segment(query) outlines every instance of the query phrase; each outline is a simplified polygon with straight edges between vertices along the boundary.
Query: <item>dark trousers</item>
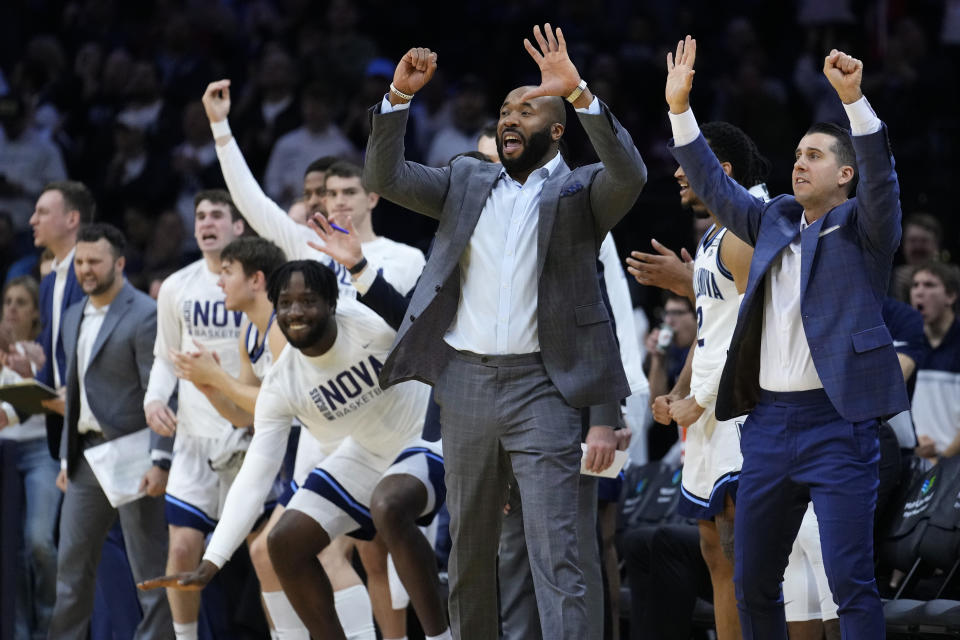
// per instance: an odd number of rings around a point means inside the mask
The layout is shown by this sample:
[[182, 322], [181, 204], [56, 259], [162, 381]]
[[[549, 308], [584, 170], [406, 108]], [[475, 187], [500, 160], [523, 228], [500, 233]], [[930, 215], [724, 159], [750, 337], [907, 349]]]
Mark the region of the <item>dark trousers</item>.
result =
[[875, 583], [873, 561], [873, 523], [877, 496], [879, 451], [877, 419], [852, 424], [840, 416], [822, 390], [785, 393], [761, 392], [761, 400], [743, 426], [741, 445], [744, 461], [739, 484], [735, 528], [735, 584], [744, 640], [787, 640], [781, 585], [784, 569], [808, 501], [812, 499], [819, 523], [825, 571], [838, 605], [844, 640], [884, 638], [885, 629], [882, 607]]

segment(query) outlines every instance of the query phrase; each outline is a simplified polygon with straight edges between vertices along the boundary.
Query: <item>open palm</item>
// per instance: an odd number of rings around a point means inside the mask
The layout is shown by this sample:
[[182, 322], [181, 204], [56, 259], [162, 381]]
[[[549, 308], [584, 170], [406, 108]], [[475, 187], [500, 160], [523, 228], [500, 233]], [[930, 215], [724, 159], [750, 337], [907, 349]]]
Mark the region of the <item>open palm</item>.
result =
[[569, 57], [564, 36], [558, 27], [555, 32], [547, 22], [544, 26], [545, 36], [538, 25], [533, 28], [534, 36], [539, 46], [539, 51], [528, 39], [524, 39], [524, 46], [541, 70], [541, 84], [521, 97], [524, 101], [543, 96], [556, 96], [565, 97], [571, 94], [580, 82], [580, 75]]
[[689, 35], [682, 41], [678, 42], [676, 56], [671, 53], [667, 53], [667, 78], [665, 90], [665, 98], [673, 113], [681, 113], [689, 109], [689, 95], [692, 89], [693, 77], [695, 73], [694, 66], [696, 55], [696, 40]]

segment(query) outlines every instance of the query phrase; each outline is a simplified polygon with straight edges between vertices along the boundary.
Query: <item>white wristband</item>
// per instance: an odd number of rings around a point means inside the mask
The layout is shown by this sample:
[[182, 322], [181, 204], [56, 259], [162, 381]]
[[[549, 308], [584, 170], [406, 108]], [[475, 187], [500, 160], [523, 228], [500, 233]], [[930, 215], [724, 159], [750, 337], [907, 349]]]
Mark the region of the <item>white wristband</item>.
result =
[[223, 120], [210, 123], [211, 130], [215, 139], [231, 135], [232, 133], [228, 119]]

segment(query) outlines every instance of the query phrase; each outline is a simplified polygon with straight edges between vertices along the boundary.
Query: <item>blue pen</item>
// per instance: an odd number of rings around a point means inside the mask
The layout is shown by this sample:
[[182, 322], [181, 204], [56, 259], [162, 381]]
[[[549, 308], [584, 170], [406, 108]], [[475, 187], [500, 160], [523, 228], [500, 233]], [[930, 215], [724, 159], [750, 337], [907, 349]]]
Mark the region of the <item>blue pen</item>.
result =
[[331, 227], [336, 230], [349, 235], [349, 231], [342, 227], [334, 223], [328, 221]]

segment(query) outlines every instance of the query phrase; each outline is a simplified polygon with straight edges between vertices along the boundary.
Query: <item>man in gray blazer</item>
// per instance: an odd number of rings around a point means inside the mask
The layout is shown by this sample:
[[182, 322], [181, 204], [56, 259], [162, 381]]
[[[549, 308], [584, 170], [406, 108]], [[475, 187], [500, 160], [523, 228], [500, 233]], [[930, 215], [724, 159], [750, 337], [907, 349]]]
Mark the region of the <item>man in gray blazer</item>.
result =
[[[68, 358], [64, 429], [60, 445], [61, 472], [57, 482], [65, 494], [61, 516], [55, 605], [49, 631], [50, 640], [86, 638], [94, 600], [96, 571], [106, 534], [119, 513], [129, 562], [136, 581], [164, 572], [168, 544], [163, 499], [173, 440], [151, 433], [151, 450], [141, 453], [155, 462], [139, 485], [146, 496], [115, 508], [111, 506], [83, 453], [85, 449], [146, 428], [142, 404], [152, 363], [156, 326], [156, 302], [127, 283], [123, 277], [125, 239], [120, 231], [107, 224], [92, 224], [80, 229], [74, 261], [77, 279], [87, 296], [67, 309], [62, 327], [64, 348]], [[138, 639], [173, 639], [172, 619], [164, 592], [138, 592], [143, 616], [135, 634]]]
[[[542, 71], [540, 87], [521, 87], [508, 94], [501, 108], [496, 138], [502, 166], [462, 157], [439, 169], [404, 161], [403, 137], [410, 99], [432, 78], [438, 55], [425, 48], [412, 48], [398, 64], [388, 96], [373, 111], [364, 178], [367, 188], [400, 205], [439, 220], [436, 242], [379, 379], [383, 387], [413, 378], [433, 384], [441, 411], [452, 543], [449, 567], [451, 628], [455, 638], [492, 639], [498, 638], [496, 570], [497, 542], [510, 469], [516, 478], [524, 506], [524, 522], [544, 638], [585, 638], [587, 626], [577, 532], [581, 448], [580, 407], [614, 406], [630, 393], [595, 272], [601, 239], [636, 202], [647, 172], [630, 136], [604, 105], [592, 96], [567, 54], [563, 34], [547, 26], [533, 29], [539, 50], [526, 39], [523, 44]], [[572, 103], [602, 162], [570, 170], [557, 151], [567, 121], [563, 97]], [[587, 467], [597, 471], [610, 465], [617, 443], [611, 427], [597, 426], [587, 435]], [[616, 425], [616, 414], [604, 420], [591, 412], [593, 425]]]

